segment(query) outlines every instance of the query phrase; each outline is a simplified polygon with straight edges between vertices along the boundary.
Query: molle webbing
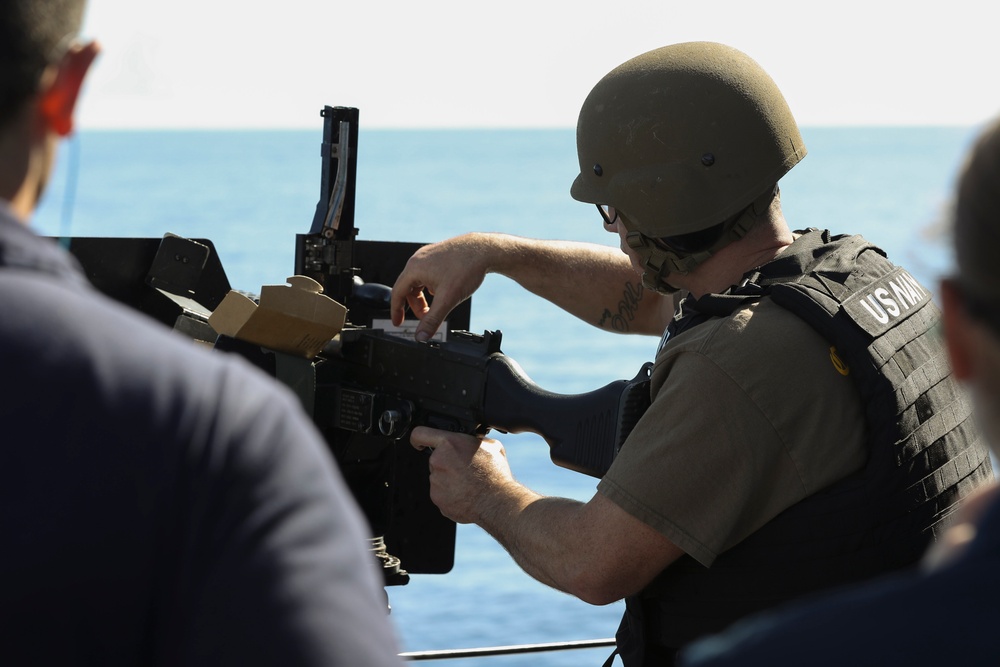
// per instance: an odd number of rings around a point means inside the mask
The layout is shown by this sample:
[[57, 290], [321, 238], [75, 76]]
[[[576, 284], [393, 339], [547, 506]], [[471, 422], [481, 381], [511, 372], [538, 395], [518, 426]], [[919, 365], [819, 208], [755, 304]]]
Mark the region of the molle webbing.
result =
[[[839, 250], [819, 260], [813, 270], [795, 282], [777, 282], [768, 289], [774, 302], [797, 314], [826, 337], [846, 362], [866, 407], [870, 460], [861, 476], [869, 478], [865, 485], [868, 497], [879, 501], [868, 508], [868, 525], [873, 527], [899, 521], [922, 533], [913, 543], [928, 542], [959, 495], [957, 487], [972, 475], [972, 485], [992, 473], [988, 456], [973, 427], [970, 404], [951, 376], [946, 353], [936, 330], [940, 317], [929, 293], [906, 272], [892, 265], [879, 251], [860, 237], [847, 237]], [[844, 281], [837, 280], [847, 262], [857, 267]]]
[[[641, 625], [648, 646], [678, 647], [707, 632], [721, 630], [739, 617], [808, 593], [869, 578], [917, 562], [960, 498], [993, 477], [988, 451], [980, 442], [971, 417], [971, 406], [951, 376], [944, 347], [936, 330], [940, 316], [928, 292], [903, 270], [891, 264], [880, 250], [858, 236], [830, 237], [827, 232], [812, 231], [795, 243], [795, 254], [783, 260], [802, 264], [776, 278], [757, 274], [727, 294], [700, 298], [696, 304], [699, 312], [722, 317], [767, 295], [811, 325], [829, 341], [848, 368], [865, 405], [869, 458], [864, 468], [789, 508], [705, 568], [686, 555], [665, 570], [644, 592], [627, 600], [627, 619], [619, 633]], [[642, 664], [640, 651], [630, 656], [627, 665]], [[698, 325], [698, 314], [680, 328]]]

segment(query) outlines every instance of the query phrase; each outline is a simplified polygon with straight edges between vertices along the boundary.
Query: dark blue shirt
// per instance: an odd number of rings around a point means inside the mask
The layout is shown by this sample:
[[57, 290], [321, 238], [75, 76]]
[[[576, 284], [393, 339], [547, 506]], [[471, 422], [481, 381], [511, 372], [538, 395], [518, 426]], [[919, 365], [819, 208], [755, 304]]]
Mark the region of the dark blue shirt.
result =
[[763, 665], [770, 667], [855, 667], [897, 665], [931, 665], [1000, 666], [1000, 643], [995, 636], [1000, 620], [1000, 502], [994, 502], [983, 517], [975, 538], [953, 563], [932, 571], [912, 570], [738, 622], [724, 633], [695, 642], [682, 652], [677, 664], [683, 667], [739, 667]]
[[0, 425], [0, 662], [6, 664], [113, 665], [398, 665], [397, 650], [375, 561], [366, 550], [368, 529], [317, 431], [289, 391], [236, 356], [212, 352], [101, 295], [88, 284], [67, 252], [39, 237], [0, 210]]

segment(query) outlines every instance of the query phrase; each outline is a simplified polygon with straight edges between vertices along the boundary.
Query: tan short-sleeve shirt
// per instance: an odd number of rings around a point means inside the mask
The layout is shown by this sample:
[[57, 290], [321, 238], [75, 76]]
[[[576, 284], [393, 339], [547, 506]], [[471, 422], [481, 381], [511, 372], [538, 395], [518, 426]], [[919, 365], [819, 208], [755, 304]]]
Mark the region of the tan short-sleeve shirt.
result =
[[842, 373], [831, 354], [831, 345], [800, 318], [765, 297], [725, 318], [713, 318], [674, 337], [659, 351], [651, 379], [652, 404], [633, 430], [598, 488], [599, 492], [664, 535], [703, 565], [709, 566], [718, 555], [754, 532], [777, 514], [811, 494], [861, 468], [865, 461], [865, 423], [859, 394], [849, 376]]

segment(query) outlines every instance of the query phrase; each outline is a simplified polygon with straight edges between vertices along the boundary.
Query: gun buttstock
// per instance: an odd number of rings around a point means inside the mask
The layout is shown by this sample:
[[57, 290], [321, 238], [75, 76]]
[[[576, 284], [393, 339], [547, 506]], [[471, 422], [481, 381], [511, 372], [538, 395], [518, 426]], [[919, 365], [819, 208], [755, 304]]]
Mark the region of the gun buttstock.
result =
[[618, 380], [596, 390], [582, 394], [568, 395], [546, 391], [533, 382], [513, 360], [503, 355], [496, 355], [489, 365], [484, 410], [486, 424], [500, 431], [512, 433], [532, 432], [541, 436], [549, 445], [551, 458], [557, 465], [599, 478], [607, 471], [625, 439], [649, 404], [649, 380], [652, 364], [645, 364], [633, 380]]

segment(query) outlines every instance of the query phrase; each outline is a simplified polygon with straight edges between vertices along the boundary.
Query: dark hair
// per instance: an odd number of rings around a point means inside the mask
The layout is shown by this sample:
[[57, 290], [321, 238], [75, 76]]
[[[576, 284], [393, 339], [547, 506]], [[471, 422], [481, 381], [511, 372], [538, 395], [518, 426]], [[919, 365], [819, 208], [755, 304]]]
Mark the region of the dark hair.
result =
[[61, 55], [61, 47], [68, 46], [68, 40], [75, 36], [79, 30], [82, 22], [85, 0], [3, 0], [0, 16], [0, 127], [8, 123], [23, 103], [35, 93], [40, 78], [45, 68]]

